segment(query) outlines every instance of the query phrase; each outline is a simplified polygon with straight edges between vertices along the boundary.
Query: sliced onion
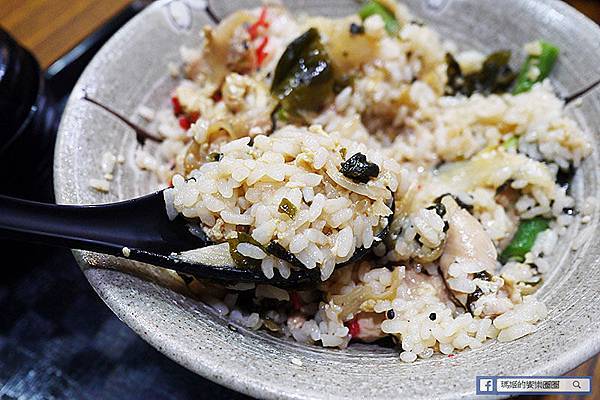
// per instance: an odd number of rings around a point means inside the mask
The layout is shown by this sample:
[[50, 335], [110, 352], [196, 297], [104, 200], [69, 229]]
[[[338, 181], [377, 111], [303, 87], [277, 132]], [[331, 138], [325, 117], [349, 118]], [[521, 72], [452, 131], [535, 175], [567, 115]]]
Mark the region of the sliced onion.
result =
[[342, 311], [338, 314], [343, 321], [351, 314], [355, 314], [361, 311], [373, 311], [370, 309], [362, 309], [362, 305], [369, 300], [373, 300], [377, 301], [382, 300], [392, 300], [396, 295], [397, 290], [403, 278], [404, 269], [400, 268], [396, 268], [392, 273], [392, 281], [390, 286], [383, 292], [379, 294], [373, 293], [373, 287], [365, 285], [355, 288], [346, 294], [342, 294], [329, 296], [329, 300], [333, 300], [334, 303], [342, 307]]
[[165, 202], [166, 212], [168, 217], [170, 221], [173, 221], [178, 215], [178, 213], [174, 205], [174, 189], [170, 188], [165, 190], [164, 189], [163, 195]]
[[326, 167], [326, 173], [336, 184], [348, 190], [364, 196], [374, 200], [383, 199], [390, 199], [391, 193], [388, 189], [367, 184], [359, 184], [347, 178], [341, 173], [338, 170], [330, 160]]
[[229, 244], [226, 242], [219, 244], [213, 245], [197, 249], [187, 251], [174, 255], [177, 257], [188, 263], [215, 266], [221, 267], [234, 266], [236, 265], [229, 251]]

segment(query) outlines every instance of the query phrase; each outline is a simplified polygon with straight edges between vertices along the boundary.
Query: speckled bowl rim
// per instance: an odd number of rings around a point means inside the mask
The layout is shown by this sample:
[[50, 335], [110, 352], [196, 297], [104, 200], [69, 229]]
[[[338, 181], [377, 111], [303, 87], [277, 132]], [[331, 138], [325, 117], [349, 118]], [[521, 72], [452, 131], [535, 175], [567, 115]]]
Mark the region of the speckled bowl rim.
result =
[[[116, 315], [139, 335], [154, 347], [178, 363], [199, 374], [232, 389], [257, 397], [280, 398], [298, 398], [297, 394], [286, 392], [285, 383], [273, 386], [268, 386], [248, 384], [244, 377], [228, 371], [226, 366], [194, 361], [188, 356], [182, 355], [182, 350], [176, 339], [163, 337], [158, 331], [148, 329], [139, 317], [130, 312], [128, 303], [112, 293], [110, 285], [106, 285], [104, 274], [123, 274], [115, 271], [107, 270], [97, 275], [85, 269], [86, 262], [83, 257], [84, 252], [74, 251], [75, 258], [83, 269], [87, 278], [94, 289]], [[557, 375], [567, 372], [600, 351], [600, 331], [585, 338], [575, 347], [558, 355], [549, 362], [532, 371], [532, 375]], [[161, 1], [150, 6], [135, 17], [128, 23], [102, 48], [98, 54], [107, 53], [112, 46], [129, 31], [135, 29], [153, 8], [166, 1]], [[565, 13], [573, 20], [585, 24], [595, 24], [571, 7], [557, 0], [549, 0], [551, 6]], [[56, 198], [58, 203], [68, 203], [68, 194], [71, 190], [65, 180], [55, 180], [55, 187]], [[68, 134], [61, 125], [56, 147], [55, 161], [61, 157], [63, 138]], [[59, 163], [55, 163], [55, 176], [62, 176], [66, 173], [60, 170]], [[456, 393], [448, 398], [465, 396], [465, 393]], [[70, 106], [66, 106], [65, 115], [71, 112]], [[600, 39], [600, 28], [596, 29]], [[142, 282], [142, 286], [150, 283]]]

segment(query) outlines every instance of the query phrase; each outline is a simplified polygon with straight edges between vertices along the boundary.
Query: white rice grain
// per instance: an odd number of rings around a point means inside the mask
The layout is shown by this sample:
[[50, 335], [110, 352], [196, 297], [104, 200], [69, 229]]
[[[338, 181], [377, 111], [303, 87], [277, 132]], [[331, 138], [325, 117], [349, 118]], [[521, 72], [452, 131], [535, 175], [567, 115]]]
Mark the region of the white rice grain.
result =
[[266, 253], [258, 247], [249, 243], [239, 243], [235, 249], [242, 255], [250, 258], [262, 260], [266, 257]]

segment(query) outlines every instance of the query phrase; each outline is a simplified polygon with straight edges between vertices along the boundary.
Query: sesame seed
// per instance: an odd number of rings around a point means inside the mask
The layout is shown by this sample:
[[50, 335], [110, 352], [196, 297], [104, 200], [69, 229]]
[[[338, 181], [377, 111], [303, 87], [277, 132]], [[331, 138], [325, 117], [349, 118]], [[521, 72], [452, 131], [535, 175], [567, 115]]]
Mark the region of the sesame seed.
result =
[[297, 366], [303, 366], [303, 365], [302, 361], [296, 358], [292, 357], [291, 359], [291, 363]]

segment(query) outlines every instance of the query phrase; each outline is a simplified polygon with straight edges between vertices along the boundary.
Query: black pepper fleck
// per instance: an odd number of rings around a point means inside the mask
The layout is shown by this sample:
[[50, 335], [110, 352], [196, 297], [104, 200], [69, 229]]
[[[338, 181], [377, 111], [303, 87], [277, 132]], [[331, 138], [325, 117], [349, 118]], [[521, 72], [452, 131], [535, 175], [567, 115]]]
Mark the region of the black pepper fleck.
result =
[[387, 311], [386, 314], [387, 319], [389, 319], [390, 320], [395, 318], [395, 311], [392, 309], [391, 309]]
[[435, 321], [437, 317], [436, 313], [430, 313], [429, 318], [431, 321]]
[[355, 23], [351, 23], [350, 26], [350, 33], [353, 35], [364, 34], [365, 30], [364, 26]]

